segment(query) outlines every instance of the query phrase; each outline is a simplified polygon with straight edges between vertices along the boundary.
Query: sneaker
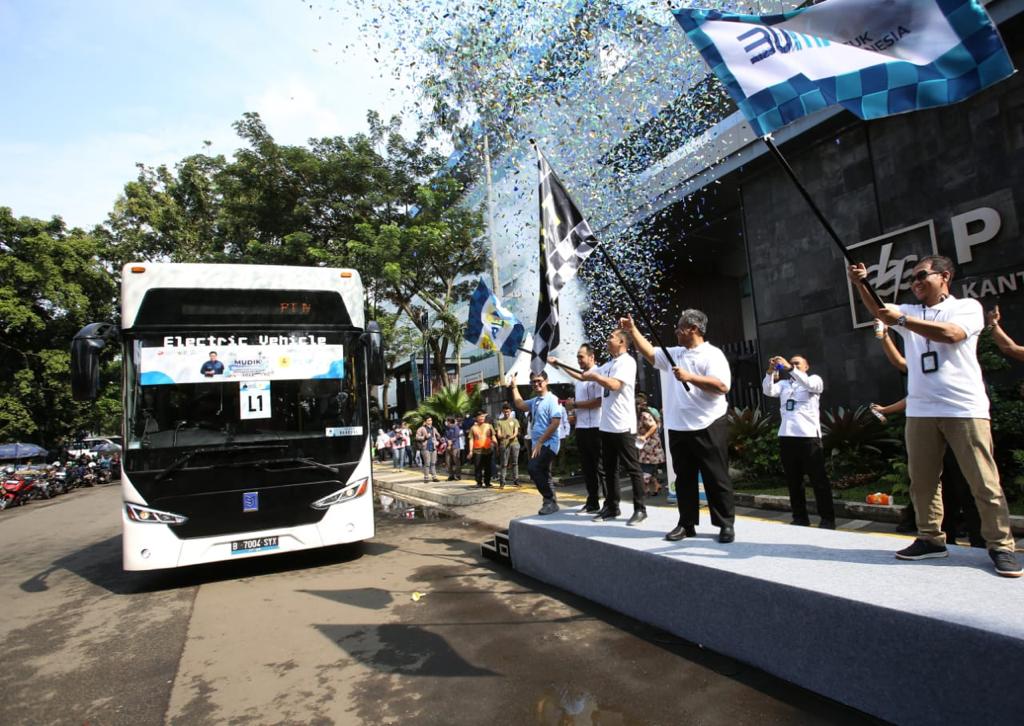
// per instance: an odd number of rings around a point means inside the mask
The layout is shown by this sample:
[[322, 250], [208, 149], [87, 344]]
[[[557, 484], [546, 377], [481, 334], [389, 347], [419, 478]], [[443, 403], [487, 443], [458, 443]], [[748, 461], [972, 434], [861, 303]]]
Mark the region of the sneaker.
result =
[[547, 515], [552, 514], [558, 511], [559, 507], [555, 500], [551, 499], [545, 499], [541, 508], [538, 513], [540, 515]]
[[1024, 570], [1018, 562], [1013, 551], [1001, 550], [989, 550], [989, 556], [993, 560], [997, 574], [1006, 577], [1019, 577], [1024, 574]]
[[895, 555], [896, 559], [909, 560], [920, 560], [934, 558], [944, 558], [948, 556], [948, 551], [945, 545], [934, 545], [922, 539], [915, 539], [913, 543], [908, 547], [899, 551]]
[[595, 503], [585, 503], [578, 512], [581, 514], [595, 514], [600, 511], [601, 507]]

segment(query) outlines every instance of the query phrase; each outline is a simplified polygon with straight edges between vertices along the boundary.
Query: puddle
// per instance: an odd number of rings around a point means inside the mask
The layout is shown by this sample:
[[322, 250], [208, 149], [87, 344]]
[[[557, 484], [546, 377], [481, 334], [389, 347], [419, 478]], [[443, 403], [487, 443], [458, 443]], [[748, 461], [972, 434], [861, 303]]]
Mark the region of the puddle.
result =
[[393, 520], [411, 522], [438, 521], [455, 519], [455, 515], [439, 508], [410, 502], [391, 495], [377, 494], [375, 508], [378, 514]]
[[623, 724], [627, 722], [622, 713], [599, 707], [597, 700], [593, 695], [581, 689], [563, 686], [564, 687], [550, 687], [545, 690], [538, 701], [535, 710], [537, 724], [557, 726], [581, 726]]

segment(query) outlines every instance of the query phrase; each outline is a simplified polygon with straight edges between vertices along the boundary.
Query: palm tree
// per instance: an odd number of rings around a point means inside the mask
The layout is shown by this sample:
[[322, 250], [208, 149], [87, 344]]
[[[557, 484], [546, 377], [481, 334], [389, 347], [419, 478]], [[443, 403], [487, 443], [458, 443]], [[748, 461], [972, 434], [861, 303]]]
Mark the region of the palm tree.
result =
[[441, 426], [448, 417], [461, 420], [465, 414], [474, 412], [481, 407], [480, 392], [468, 393], [458, 384], [445, 387], [423, 400], [418, 408], [405, 414], [402, 418], [413, 428], [418, 428], [426, 416], [431, 416], [437, 425]]

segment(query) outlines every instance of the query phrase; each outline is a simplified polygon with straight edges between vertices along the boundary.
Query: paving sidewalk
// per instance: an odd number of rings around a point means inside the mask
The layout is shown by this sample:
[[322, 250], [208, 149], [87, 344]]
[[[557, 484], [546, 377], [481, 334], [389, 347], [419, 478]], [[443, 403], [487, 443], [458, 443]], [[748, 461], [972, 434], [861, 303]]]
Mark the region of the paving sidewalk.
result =
[[[490, 488], [477, 488], [473, 480], [468, 478], [450, 482], [442, 475], [439, 482], [424, 482], [422, 472], [417, 469], [396, 470], [389, 464], [374, 464], [374, 483], [378, 492], [385, 491], [400, 497], [432, 503], [453, 513], [497, 530], [507, 528], [510, 519], [536, 514], [541, 504], [541, 497], [528, 478], [521, 486], [511, 486], [500, 489], [496, 483]], [[837, 528], [841, 530], [875, 533], [910, 540], [909, 536], [896, 533], [894, 524], [859, 519], [837, 518]], [[580, 509], [586, 500], [585, 487], [571, 480], [564, 485], [555, 486], [558, 503], [564, 509]], [[738, 519], [751, 519], [788, 524], [791, 518], [790, 512], [737, 506]], [[675, 503], [668, 504], [664, 490], [661, 496], [647, 499], [647, 507], [675, 509]], [[623, 501], [631, 501], [631, 488], [620, 484]], [[701, 529], [710, 528], [706, 509], [702, 514]], [[738, 536], [742, 537], [742, 520], [737, 525]]]

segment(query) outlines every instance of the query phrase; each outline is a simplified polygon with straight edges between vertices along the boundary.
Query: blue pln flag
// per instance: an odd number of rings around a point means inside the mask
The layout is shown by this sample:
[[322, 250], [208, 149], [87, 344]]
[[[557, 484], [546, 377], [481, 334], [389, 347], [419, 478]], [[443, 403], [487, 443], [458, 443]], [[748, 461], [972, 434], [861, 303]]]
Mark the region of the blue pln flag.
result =
[[500, 350], [504, 355], [515, 356], [523, 342], [525, 334], [525, 328], [512, 312], [502, 305], [481, 277], [476, 289], [471, 297], [467, 325], [464, 336], [467, 341], [489, 351]]
[[760, 137], [804, 116], [831, 105], [841, 105], [864, 120], [958, 102], [1014, 73], [1013, 65], [992, 21], [977, 0], [829, 0], [783, 14], [756, 16], [697, 9], [676, 9], [673, 14]]

